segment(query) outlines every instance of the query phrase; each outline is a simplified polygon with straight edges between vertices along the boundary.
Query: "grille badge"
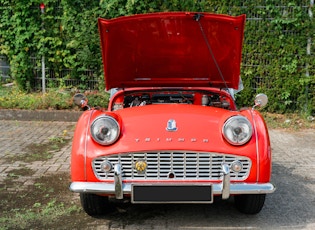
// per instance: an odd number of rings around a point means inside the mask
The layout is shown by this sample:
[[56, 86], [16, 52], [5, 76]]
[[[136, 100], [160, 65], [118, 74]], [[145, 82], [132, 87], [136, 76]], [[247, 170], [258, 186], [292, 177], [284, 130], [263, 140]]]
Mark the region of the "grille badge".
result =
[[134, 166], [138, 173], [144, 173], [147, 167], [147, 164], [145, 160], [144, 159], [140, 159], [136, 161]]
[[174, 132], [172, 131], [177, 131], [176, 121], [174, 119], [170, 119], [169, 121], [168, 119], [166, 130], [169, 131]]

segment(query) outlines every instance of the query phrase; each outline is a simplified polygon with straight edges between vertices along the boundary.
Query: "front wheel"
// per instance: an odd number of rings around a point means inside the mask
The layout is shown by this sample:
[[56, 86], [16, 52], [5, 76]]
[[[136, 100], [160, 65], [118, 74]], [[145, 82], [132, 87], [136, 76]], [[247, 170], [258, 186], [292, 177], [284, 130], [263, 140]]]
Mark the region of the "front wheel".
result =
[[234, 198], [235, 205], [238, 210], [243, 213], [248, 214], [256, 214], [260, 212], [263, 207], [265, 200], [266, 194], [246, 194], [242, 195], [235, 195]]
[[112, 210], [112, 206], [110, 205], [108, 197], [104, 196], [101, 196], [93, 194], [84, 193], [80, 193], [80, 199], [82, 207], [87, 214], [91, 216], [100, 216], [105, 214]]

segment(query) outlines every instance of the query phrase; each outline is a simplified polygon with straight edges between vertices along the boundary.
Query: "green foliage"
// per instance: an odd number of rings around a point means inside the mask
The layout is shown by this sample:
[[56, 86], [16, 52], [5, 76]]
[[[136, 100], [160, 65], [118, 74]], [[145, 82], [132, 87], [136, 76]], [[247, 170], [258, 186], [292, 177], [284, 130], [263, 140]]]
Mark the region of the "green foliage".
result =
[[28, 94], [16, 87], [7, 89], [5, 88], [0, 89], [0, 108], [4, 108], [33, 109], [31, 110], [40, 109], [71, 109], [74, 107], [72, 101], [72, 93], [67, 91], [57, 90], [51, 90], [45, 94], [37, 93]]
[[40, 21], [38, 15], [34, 14], [32, 7], [37, 2], [26, 0], [13, 1], [9, 0], [1, 0], [0, 35], [1, 46], [0, 47], [1, 52], [9, 57], [12, 75], [16, 76], [16, 80], [21, 87], [21, 88], [26, 89], [32, 77], [32, 66], [30, 62], [30, 54], [36, 51], [36, 46], [39, 36]]
[[95, 91], [90, 92], [88, 91], [84, 93], [86, 95], [88, 100], [88, 104], [93, 107], [98, 107], [107, 108], [109, 99], [109, 94], [105, 92], [99, 92]]
[[[237, 97], [238, 106], [251, 106], [255, 93], [265, 92], [269, 98], [268, 111], [281, 113], [301, 111], [310, 114], [315, 113], [315, 62], [313, 45], [311, 56], [306, 53], [307, 41], [314, 45], [315, 35], [315, 24], [308, 14], [309, 1], [285, 0], [280, 2], [276, 0], [257, 0], [253, 1], [245, 0], [188, 0], [184, 1], [176, 0], [167, 1], [163, 0], [107, 0], [93, 1], [79, 0], [75, 1], [65, 0], [58, 1], [50, 0], [45, 1], [45, 14], [41, 14], [39, 8], [40, 0], [0, 0], [0, 53], [4, 54], [10, 59], [11, 72], [21, 89], [28, 90], [32, 84], [33, 68], [30, 57], [36, 57], [39, 61], [41, 56], [45, 55], [48, 68], [54, 70], [57, 78], [76, 78], [85, 82], [88, 78], [84, 70], [93, 70], [95, 76], [99, 78], [100, 83], [99, 88], [104, 89], [103, 72], [97, 24], [97, 17], [109, 18], [134, 14], [167, 11], [196, 11], [209, 12], [233, 15], [246, 14], [248, 19], [246, 25], [243, 52], [242, 77], [245, 88]], [[57, 76], [63, 68], [72, 70], [67, 76]], [[309, 9], [314, 12], [313, 8]]]
[[[17, 87], [13, 86], [12, 88], [0, 88], [0, 109], [14, 109], [12, 108], [21, 109], [28, 109], [32, 110], [41, 109], [51, 109], [55, 110], [72, 109], [78, 109], [73, 103], [73, 97], [75, 93], [67, 90], [59, 89], [50, 89], [46, 94], [38, 93], [33, 93], [29, 94], [21, 90]], [[87, 96], [90, 106], [94, 107], [99, 106], [105, 108], [109, 105], [108, 104], [109, 94], [104, 91], [95, 91], [93, 92], [89, 91], [84, 92]]]

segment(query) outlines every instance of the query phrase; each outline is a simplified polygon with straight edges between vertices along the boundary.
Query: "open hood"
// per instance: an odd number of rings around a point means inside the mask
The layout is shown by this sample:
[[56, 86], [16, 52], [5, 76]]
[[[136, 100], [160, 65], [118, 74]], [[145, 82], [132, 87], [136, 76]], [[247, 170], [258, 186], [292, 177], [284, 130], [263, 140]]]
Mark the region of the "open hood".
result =
[[158, 13], [127, 16], [109, 20], [103, 19], [98, 19], [106, 84], [107, 89], [116, 88], [139, 87], [199, 87], [238, 88], [240, 77], [240, 69], [243, 37], [245, 20], [245, 15], [235, 17], [224, 15], [201, 13], [169, 12], [165, 13]]

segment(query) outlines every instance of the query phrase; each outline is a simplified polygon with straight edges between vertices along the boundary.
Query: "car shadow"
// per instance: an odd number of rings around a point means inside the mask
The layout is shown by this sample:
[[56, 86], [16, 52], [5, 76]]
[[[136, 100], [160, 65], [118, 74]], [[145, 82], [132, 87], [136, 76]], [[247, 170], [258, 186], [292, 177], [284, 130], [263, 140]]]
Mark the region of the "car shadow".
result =
[[213, 204], [134, 204], [126, 203], [116, 204], [116, 208], [113, 212], [106, 216], [100, 217], [98, 222], [100, 225], [103, 220], [109, 221], [111, 226], [123, 226], [125, 229], [138, 227], [151, 228], [160, 227], [164, 229], [207, 229], [210, 225], [212, 229], [218, 227], [249, 228], [264, 228], [273, 229], [291, 227], [302, 229], [308, 225], [315, 223], [315, 197], [314, 192], [309, 186], [314, 186], [315, 181], [308, 178], [307, 176], [303, 177], [292, 173], [294, 169], [278, 164], [273, 164], [273, 182], [278, 189], [272, 194], [268, 194], [266, 200], [265, 205], [260, 213], [255, 215], [249, 215], [243, 214], [237, 211], [233, 204], [233, 197], [226, 201], [216, 197]]

